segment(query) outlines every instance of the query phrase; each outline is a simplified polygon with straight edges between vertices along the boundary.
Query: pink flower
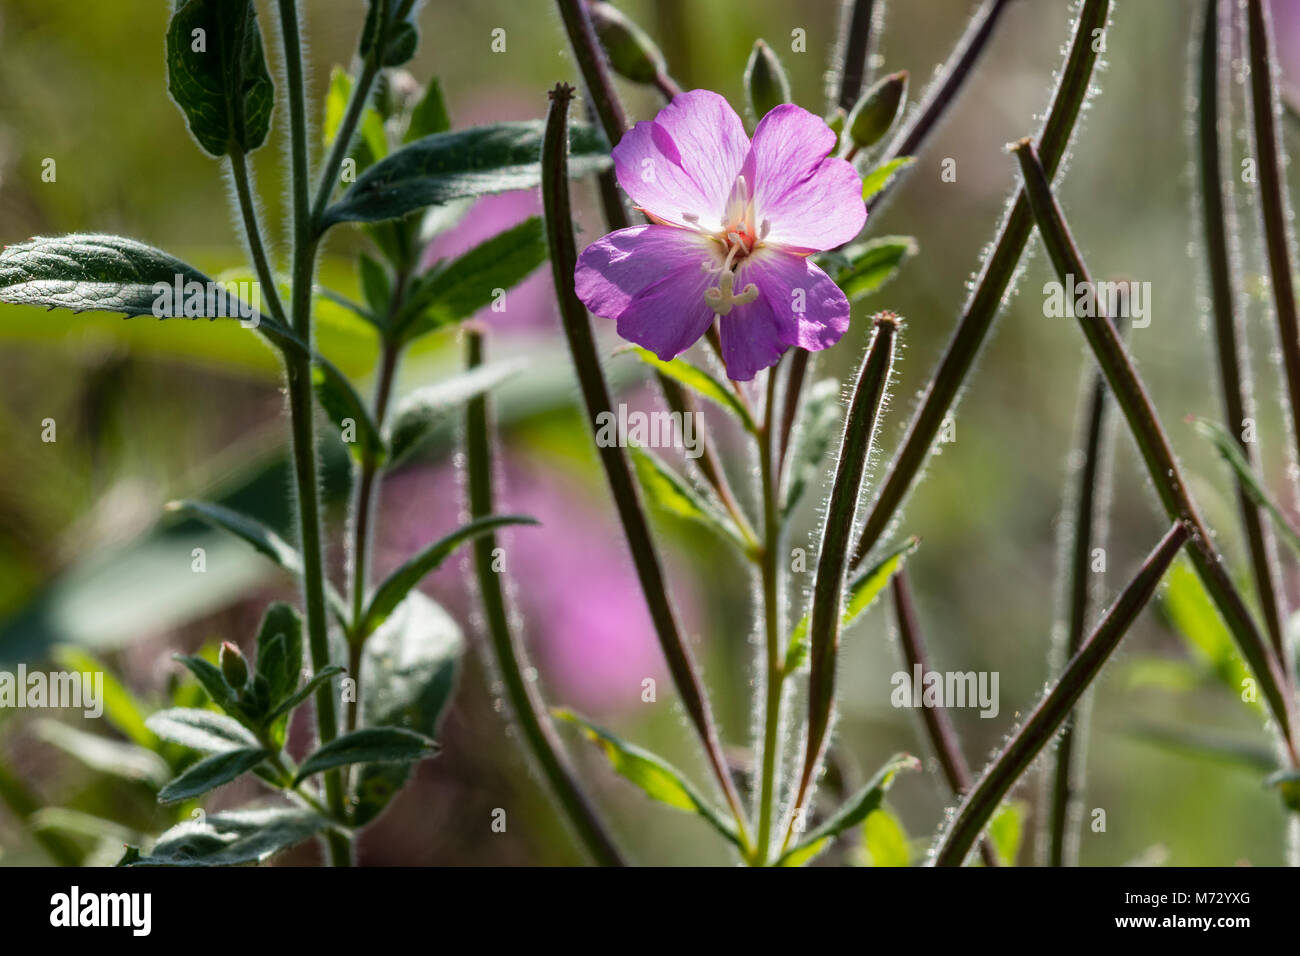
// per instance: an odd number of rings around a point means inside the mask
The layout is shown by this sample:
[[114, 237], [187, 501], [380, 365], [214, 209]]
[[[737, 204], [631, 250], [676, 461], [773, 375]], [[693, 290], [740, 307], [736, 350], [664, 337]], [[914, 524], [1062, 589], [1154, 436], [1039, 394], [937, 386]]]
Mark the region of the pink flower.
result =
[[814, 351], [835, 345], [849, 325], [850, 305], [840, 288], [807, 257], [850, 241], [862, 230], [866, 216], [860, 177], [847, 161], [829, 157], [837, 138], [820, 118], [794, 105], [777, 106], [759, 122], [752, 141], [726, 100], [711, 91], [697, 90], [680, 94], [651, 121], [637, 123], [612, 151], [619, 184], [654, 223], [615, 231], [584, 249], [575, 273], [577, 294], [593, 313], [616, 320], [618, 334], [669, 361], [697, 342], [718, 315], [724, 362], [732, 380], [747, 381], [776, 362], [791, 345]]

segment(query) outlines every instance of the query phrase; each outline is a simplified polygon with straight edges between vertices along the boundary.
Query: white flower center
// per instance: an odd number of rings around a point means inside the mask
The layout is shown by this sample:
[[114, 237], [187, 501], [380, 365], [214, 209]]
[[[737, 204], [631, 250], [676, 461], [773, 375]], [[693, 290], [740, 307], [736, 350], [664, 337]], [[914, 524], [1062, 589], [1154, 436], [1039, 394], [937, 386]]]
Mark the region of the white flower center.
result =
[[759, 294], [758, 287], [751, 281], [738, 293], [734, 292], [737, 260], [743, 260], [760, 247], [770, 227], [765, 220], [757, 230], [754, 225], [754, 202], [745, 175], [739, 175], [728, 201], [722, 231], [713, 237], [722, 243], [727, 250], [724, 266], [717, 270], [707, 261], [701, 264], [705, 272], [717, 271], [719, 275], [718, 285], [704, 291], [704, 302], [719, 316], [727, 316], [733, 307], [755, 301]]

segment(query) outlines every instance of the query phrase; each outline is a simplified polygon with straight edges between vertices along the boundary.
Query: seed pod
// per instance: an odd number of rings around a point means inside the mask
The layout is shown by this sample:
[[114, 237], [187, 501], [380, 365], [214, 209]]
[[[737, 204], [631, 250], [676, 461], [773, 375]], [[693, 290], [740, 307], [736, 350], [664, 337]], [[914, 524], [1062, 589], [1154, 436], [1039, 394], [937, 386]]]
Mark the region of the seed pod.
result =
[[225, 680], [232, 689], [239, 691], [246, 686], [249, 675], [248, 665], [239, 648], [231, 642], [222, 642], [219, 658], [220, 667]]
[[907, 71], [899, 71], [883, 78], [869, 89], [859, 100], [850, 114], [847, 123], [850, 140], [856, 149], [865, 149], [879, 141], [891, 128], [906, 98], [908, 76]]
[[665, 59], [652, 39], [635, 23], [609, 3], [598, 0], [587, 5], [599, 40], [605, 50], [612, 70], [636, 83], [653, 84], [665, 69]]
[[760, 39], [756, 41], [745, 71], [745, 87], [748, 101], [756, 122], [760, 120], [774, 107], [791, 102], [789, 83], [779, 60], [768, 45]]

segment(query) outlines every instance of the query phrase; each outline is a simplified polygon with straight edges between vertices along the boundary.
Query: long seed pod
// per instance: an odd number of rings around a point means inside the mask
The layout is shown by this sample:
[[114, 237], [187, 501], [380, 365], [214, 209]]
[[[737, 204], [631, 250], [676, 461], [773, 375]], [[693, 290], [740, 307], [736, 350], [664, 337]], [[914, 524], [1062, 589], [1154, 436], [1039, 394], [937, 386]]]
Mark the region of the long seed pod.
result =
[[[747, 842], [739, 798], [727, 767], [711, 711], [691, 651], [682, 636], [667, 591], [663, 572], [631, 469], [622, 447], [596, 444], [659, 642], [683, 705], [704, 746], [710, 764], [742, 834], [742, 842]], [[612, 415], [612, 400], [599, 359], [587, 312], [575, 292], [573, 277], [577, 258], [568, 188], [568, 111], [574, 88], [562, 83], [551, 91], [541, 160], [543, 203], [554, 283], [563, 324], [593, 436], [600, 414]]]
[[833, 708], [835, 680], [841, 625], [844, 582], [848, 567], [849, 546], [860, 493], [892, 365], [899, 320], [893, 313], [886, 312], [875, 315], [873, 340], [863, 361], [848, 413], [820, 545], [809, 622], [810, 671], [808, 693], [808, 722], [803, 767], [794, 806], [796, 812], [803, 804], [824, 752]]

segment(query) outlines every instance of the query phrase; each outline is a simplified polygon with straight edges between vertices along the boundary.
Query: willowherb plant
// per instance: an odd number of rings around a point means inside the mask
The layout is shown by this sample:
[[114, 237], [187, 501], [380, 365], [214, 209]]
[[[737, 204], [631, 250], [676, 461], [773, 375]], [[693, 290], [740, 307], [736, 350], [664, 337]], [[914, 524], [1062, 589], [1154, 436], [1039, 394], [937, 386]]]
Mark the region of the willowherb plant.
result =
[[[759, 38], [743, 71], [749, 123], [717, 92], [681, 89], [663, 53], [631, 18], [602, 0], [556, 0], [595, 126], [571, 122], [576, 88], [560, 81], [549, 92], [544, 119], [454, 129], [437, 80], [422, 88], [403, 69], [421, 40], [416, 0], [368, 0], [353, 71], [334, 70], [324, 111], [322, 157], [314, 164], [297, 2], [276, 0], [282, 87], [273, 81], [253, 0], [176, 0], [165, 43], [170, 92], [199, 146], [228, 173], [254, 282], [221, 284], [171, 255], [125, 237], [85, 234], [28, 240], [0, 254], [0, 301], [143, 316], [239, 320], [281, 358], [288, 398], [298, 540], [291, 544], [255, 519], [216, 502], [177, 501], [171, 511], [231, 533], [302, 582], [302, 611], [280, 602], [267, 607], [250, 656], [231, 638], [214, 654], [177, 657], [197, 681], [145, 720], [136, 712], [117, 724], [147, 758], [159, 802], [175, 809], [174, 826], [123, 856], [123, 865], [224, 865], [256, 862], [317, 837], [335, 866], [353, 862], [357, 832], [377, 820], [436, 743], [465, 644], [458, 624], [417, 585], [468, 543], [490, 660], [539, 775], [593, 863], [622, 866], [628, 860], [570, 758], [560, 729], [569, 727], [599, 748], [614, 770], [655, 800], [700, 817], [737, 861], [754, 866], [807, 864], [860, 824], [873, 854], [914, 862], [905, 833], [884, 802], [897, 774], [922, 764], [901, 752], [833, 807], [818, 791], [834, 741], [841, 634], [891, 590], [902, 658], [920, 681], [930, 659], [903, 565], [921, 542], [891, 536], [1015, 280], [1035, 230], [1065, 287], [1094, 285], [1054, 191], [1106, 45], [1110, 0], [1081, 0], [1041, 131], [1010, 146], [1022, 178], [935, 370], [917, 380], [918, 406], [878, 482], [872, 473], [906, 323], [891, 309], [876, 309], [852, 382], [814, 381], [816, 353], [845, 344], [854, 303], [878, 294], [918, 249], [911, 236], [870, 237], [877, 211], [961, 92], [1009, 3], [985, 0], [938, 77], [910, 108], [907, 70], [873, 78], [881, 8], [869, 0], [846, 1], [828, 104], [816, 112], [797, 104], [775, 50]], [[1300, 535], [1258, 475], [1250, 443], [1236, 434], [1249, 406], [1220, 142], [1228, 0], [1204, 0], [1199, 48], [1198, 144], [1207, 260], [1226, 425], [1196, 421], [1233, 470], [1255, 601], [1235, 581], [1119, 329], [1122, 314], [1076, 315], [1090, 357], [1069, 526], [1062, 543], [1062, 640], [1051, 686], [984, 769], [974, 771], [941, 701], [923, 704], [924, 729], [956, 806], [936, 829], [925, 863], [1015, 865], [1021, 809], [1009, 796], [1046, 752], [1042, 852], [1049, 865], [1075, 864], [1089, 689], [1168, 574], [1171, 601], [1199, 600], [1225, 627], [1225, 674], [1252, 682], [1277, 744], [1267, 781], [1300, 814], [1296, 674], [1271, 532], [1300, 555]], [[465, 321], [548, 261], [582, 408], [668, 672], [712, 778], [710, 787], [566, 707], [550, 707], [531, 668], [497, 559], [497, 532], [534, 519], [497, 513], [491, 390], [529, 368], [488, 359], [487, 332]], [[672, 595], [646, 506], [701, 523], [736, 553], [754, 581], [758, 629], [752, 774], [738, 780]], [[462, 423], [466, 523], [419, 551], [379, 582], [369, 568], [378, 488], [386, 475], [454, 417]], [[1300, 406], [1300, 356], [1268, 15], [1262, 0], [1243, 4], [1261, 214], [1293, 431]], [[746, 448], [730, 461], [709, 433], [681, 467], [607, 425], [619, 417], [591, 317], [610, 320], [676, 415], [692, 415], [701, 400], [733, 419]], [[1114, 404], [1133, 438], [1168, 529], [1105, 611], [1088, 563], [1105, 530], [1109, 406]], [[539, 188], [544, 212], [447, 261], [428, 262], [427, 244], [482, 195]], [[315, 347], [314, 309], [323, 300], [355, 313], [380, 344], [371, 401]], [[353, 482], [345, 528], [346, 587], [328, 578], [316, 425], [323, 418], [348, 451]], [[248, 157], [268, 140], [277, 114], [287, 119], [290, 237], [281, 258], [265, 240]], [[461, 327], [463, 372], [400, 395], [397, 375], [406, 350], [425, 335]], [[331, 229], [353, 226], [367, 243], [356, 259], [362, 302], [316, 285], [317, 260]], [[821, 491], [823, 503], [807, 599], [797, 607], [787, 558], [797, 506]], [[185, 820], [196, 799], [249, 774], [281, 800]], [[594, 175], [608, 232], [578, 250], [570, 180]], [[653, 118], [630, 124], [610, 74], [655, 90], [665, 103]], [[292, 714], [312, 701], [316, 740], [299, 760], [285, 748]], [[78, 862], [65, 844], [46, 838], [56, 860]], [[738, 495], [732, 483], [743, 472], [754, 487]], [[1173, 562], [1185, 551], [1195, 574]]]

